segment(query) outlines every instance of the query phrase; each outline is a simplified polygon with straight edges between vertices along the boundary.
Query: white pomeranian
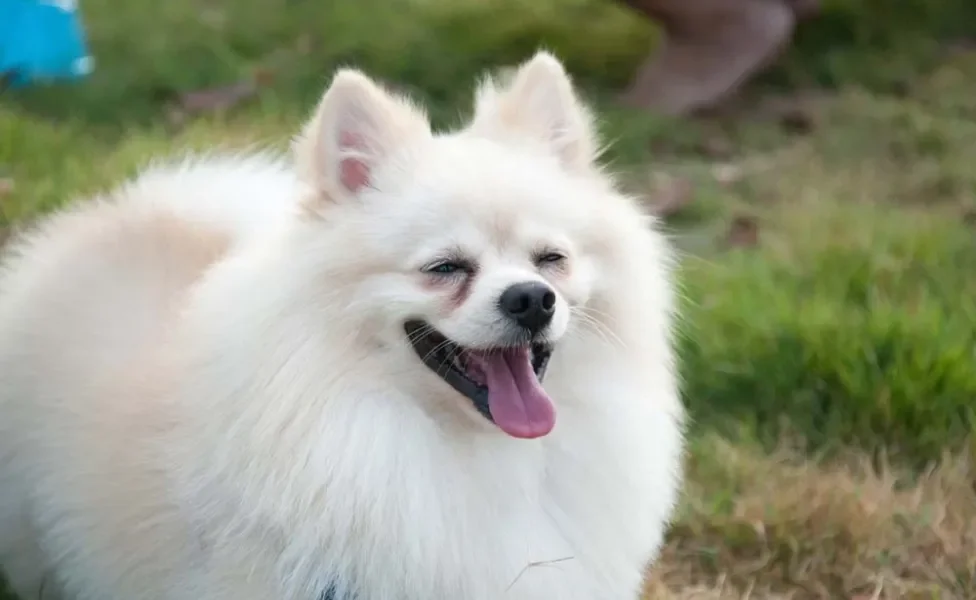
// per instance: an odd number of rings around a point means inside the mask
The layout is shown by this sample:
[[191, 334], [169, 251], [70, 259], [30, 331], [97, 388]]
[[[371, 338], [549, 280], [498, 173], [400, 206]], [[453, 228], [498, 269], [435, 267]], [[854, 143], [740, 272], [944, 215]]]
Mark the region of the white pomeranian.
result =
[[482, 83], [471, 122], [457, 132], [435, 135], [422, 111], [353, 69], [338, 72], [305, 130], [294, 142], [294, 165], [266, 156], [203, 158], [151, 169], [111, 194], [52, 215], [10, 250], [0, 287], [0, 563], [16, 592], [32, 600], [42, 587], [68, 600], [634, 600], [661, 543], [681, 482], [682, 418], [672, 347], [671, 253], [649, 217], [600, 170], [592, 122], [558, 59], [541, 51], [503, 83]]

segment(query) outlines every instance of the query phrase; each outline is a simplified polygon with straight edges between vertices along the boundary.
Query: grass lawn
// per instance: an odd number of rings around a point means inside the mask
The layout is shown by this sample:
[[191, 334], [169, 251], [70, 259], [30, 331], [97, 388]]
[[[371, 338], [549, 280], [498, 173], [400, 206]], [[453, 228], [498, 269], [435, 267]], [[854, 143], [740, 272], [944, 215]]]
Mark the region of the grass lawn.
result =
[[[869, 0], [830, 1], [824, 19], [802, 32], [798, 50], [727, 114], [676, 122], [615, 108], [609, 99], [656, 40], [654, 29], [612, 4], [595, 0], [406, 0], [335, 3], [276, 0], [170, 0], [163, 2], [88, 0], [81, 3], [99, 66], [83, 84], [4, 95], [0, 100], [0, 225], [7, 231], [60, 204], [103, 190], [153, 158], [196, 148], [283, 145], [312, 107], [337, 64], [357, 64], [430, 102], [439, 125], [455, 123], [468, 104], [469, 82], [483, 69], [520, 61], [542, 41], [561, 55], [599, 108], [611, 149], [606, 157], [627, 187], [657, 205], [668, 205], [667, 229], [683, 253], [682, 283], [685, 306], [681, 343], [687, 402], [694, 419], [686, 494], [663, 558], [651, 573], [647, 599], [809, 598], [971, 598], [976, 590], [976, 445], [972, 444], [976, 407], [976, 109], [976, 51], [916, 34], [904, 23], [923, 24], [948, 36], [967, 7], [957, 2], [932, 19], [914, 0], [887, 22], [855, 18], [874, 4]], [[232, 108], [195, 112], [184, 94], [202, 87], [253, 82], [258, 92]]]

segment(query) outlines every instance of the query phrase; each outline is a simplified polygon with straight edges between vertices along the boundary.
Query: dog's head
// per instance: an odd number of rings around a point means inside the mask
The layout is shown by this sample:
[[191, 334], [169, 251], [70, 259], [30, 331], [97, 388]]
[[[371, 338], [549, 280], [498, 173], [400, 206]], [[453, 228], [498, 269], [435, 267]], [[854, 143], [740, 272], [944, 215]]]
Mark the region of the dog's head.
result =
[[515, 438], [547, 435], [555, 423], [555, 407], [542, 386], [547, 363], [598, 286], [614, 232], [606, 217], [615, 210], [605, 201], [611, 190], [594, 163], [597, 148], [589, 114], [579, 101], [561, 64], [548, 53], [539, 53], [516, 71], [502, 88], [487, 80], [478, 91], [475, 114], [467, 127], [449, 134], [434, 134], [424, 113], [404, 99], [390, 94], [358, 71], [339, 71], [294, 149], [302, 174], [316, 191], [305, 206], [310, 221], [327, 230], [332, 239], [342, 239], [341, 255], [343, 286], [350, 290], [345, 314], [402, 369], [412, 370], [411, 385], [421, 385], [429, 396], [449, 396], [452, 403], [475, 409]]

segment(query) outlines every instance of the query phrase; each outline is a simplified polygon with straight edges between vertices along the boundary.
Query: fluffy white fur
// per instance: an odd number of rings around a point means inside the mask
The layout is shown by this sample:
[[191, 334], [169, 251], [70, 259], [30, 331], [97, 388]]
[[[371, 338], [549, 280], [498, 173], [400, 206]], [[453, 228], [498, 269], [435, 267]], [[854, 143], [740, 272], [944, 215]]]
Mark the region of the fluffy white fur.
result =
[[[670, 344], [672, 297], [669, 248], [634, 201], [621, 195], [595, 164], [598, 141], [559, 61], [539, 52], [504, 85], [482, 84], [471, 125], [451, 134], [433, 134], [423, 113], [354, 70], [339, 71], [294, 149], [295, 165], [264, 156], [207, 158], [149, 170], [108, 196], [53, 215], [10, 251], [0, 289], [0, 559], [17, 592], [34, 599], [41, 584], [71, 600], [317, 600], [331, 585], [337, 597], [361, 600], [634, 599], [662, 540], [681, 479], [682, 417]], [[548, 436], [529, 440], [508, 437], [419, 361], [401, 329], [405, 318], [420, 316], [464, 344], [491, 344], [497, 295], [506, 284], [527, 279], [545, 280], [559, 292], [551, 337], [558, 338], [544, 387], [557, 403], [557, 426]], [[452, 285], [434, 285], [419, 269], [447, 248], [459, 249], [479, 262], [479, 274], [464, 297]], [[556, 246], [569, 257], [560, 269], [536, 269], [529, 256], [540, 246]]]

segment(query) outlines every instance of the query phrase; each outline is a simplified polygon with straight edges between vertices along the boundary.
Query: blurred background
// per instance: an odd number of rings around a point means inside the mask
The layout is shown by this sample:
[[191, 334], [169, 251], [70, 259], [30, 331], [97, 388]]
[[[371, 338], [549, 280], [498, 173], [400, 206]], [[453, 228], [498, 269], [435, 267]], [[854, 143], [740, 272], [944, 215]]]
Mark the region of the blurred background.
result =
[[[6, 234], [56, 206], [106, 189], [152, 159], [204, 148], [284, 147], [315, 104], [337, 65], [355, 65], [424, 102], [441, 128], [459, 123], [470, 108], [472, 82], [485, 71], [512, 66], [543, 45], [560, 56], [601, 118], [608, 167], [657, 214], [682, 253], [683, 318], [680, 340], [686, 401], [693, 416], [688, 485], [663, 558], [649, 575], [648, 599], [827, 598], [833, 599], [976, 598], [976, 443], [976, 97], [976, 3], [968, 0], [167, 0], [81, 0], [77, 10], [95, 71], [77, 80], [32, 81], [0, 92], [0, 226]], [[0, 24], [0, 72], [14, 39]], [[6, 82], [13, 82], [19, 66], [7, 63]]]

